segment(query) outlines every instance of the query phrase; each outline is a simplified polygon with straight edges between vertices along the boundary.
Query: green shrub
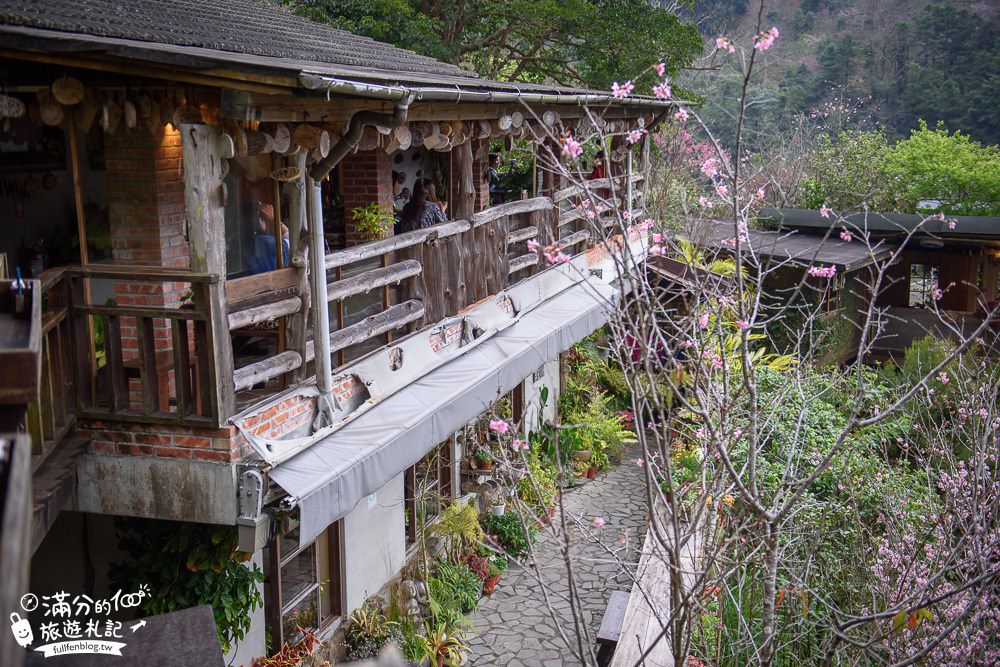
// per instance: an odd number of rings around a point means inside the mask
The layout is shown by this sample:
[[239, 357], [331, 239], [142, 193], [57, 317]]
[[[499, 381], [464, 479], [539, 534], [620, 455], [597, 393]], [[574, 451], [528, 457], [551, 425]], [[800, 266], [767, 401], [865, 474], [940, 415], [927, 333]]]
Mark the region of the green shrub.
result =
[[473, 611], [477, 606], [483, 580], [465, 563], [455, 563], [445, 560], [437, 560], [434, 571], [428, 578], [428, 586], [433, 604], [439, 608], [433, 609], [435, 617], [453, 622], [456, 612], [460, 615]]
[[347, 650], [347, 657], [351, 660], [361, 660], [375, 657], [385, 645], [391, 642], [401, 646], [404, 642], [404, 634], [400, 625], [387, 619], [378, 608], [372, 605], [367, 604], [353, 612], [349, 620], [349, 624], [345, 632], [345, 646]]
[[482, 522], [485, 532], [496, 537], [499, 544], [505, 551], [508, 556], [515, 558], [522, 558], [528, 554], [537, 534], [537, 525], [532, 518], [523, 516], [518, 512], [509, 510], [501, 516], [484, 516]]

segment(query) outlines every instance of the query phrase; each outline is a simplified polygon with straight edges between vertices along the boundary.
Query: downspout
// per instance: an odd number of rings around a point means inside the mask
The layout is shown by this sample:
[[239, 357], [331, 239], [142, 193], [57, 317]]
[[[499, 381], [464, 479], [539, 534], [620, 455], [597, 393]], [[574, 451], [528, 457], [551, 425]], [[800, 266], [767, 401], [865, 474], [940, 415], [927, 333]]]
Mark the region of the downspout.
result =
[[322, 211], [322, 201], [320, 183], [343, 158], [358, 145], [367, 124], [395, 128], [405, 123], [413, 97], [412, 93], [395, 103], [392, 114], [366, 110], [355, 113], [349, 121], [348, 128], [336, 145], [332, 147], [327, 157], [316, 163], [307, 175], [307, 220], [311, 237], [310, 252], [310, 285], [313, 308], [314, 356], [316, 368], [316, 384], [319, 392], [318, 413], [313, 425], [314, 432], [332, 424], [334, 403], [332, 387], [332, 362], [330, 346], [330, 328]]

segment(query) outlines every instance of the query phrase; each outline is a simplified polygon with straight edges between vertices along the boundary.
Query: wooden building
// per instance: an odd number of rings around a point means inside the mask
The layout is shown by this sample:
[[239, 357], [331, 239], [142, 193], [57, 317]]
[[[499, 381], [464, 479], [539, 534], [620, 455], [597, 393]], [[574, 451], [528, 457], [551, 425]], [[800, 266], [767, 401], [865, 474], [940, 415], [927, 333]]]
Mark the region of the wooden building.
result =
[[[543, 172], [530, 190], [491, 207], [485, 168], [491, 142], [560, 154], [559, 138], [601, 130], [611, 141], [611, 177], [597, 184], [627, 210], [642, 208], [641, 144], [628, 149], [624, 133], [653, 126], [668, 111], [668, 102], [636, 96], [621, 101], [601, 91], [487, 81], [459, 68], [303, 19], [256, 0], [207, 0], [181, 3], [42, 0], [28, 4], [0, 0], [0, 169], [0, 209], [6, 227], [0, 241], [8, 265], [38, 279], [46, 301], [41, 317], [42, 381], [25, 424], [33, 443], [32, 591], [107, 587], [106, 565], [118, 555], [111, 516], [239, 526], [242, 544], [266, 572], [265, 612], [234, 656], [238, 665], [263, 652], [266, 626], [275, 645], [289, 638], [285, 620], [315, 602], [314, 627], [324, 632], [392, 580], [406, 560], [414, 467], [437, 466], [441, 491], [460, 494], [463, 427], [502, 395], [537, 412], [541, 387], [558, 391], [559, 353], [600, 325], [615, 291], [616, 257], [644, 254], [645, 238], [634, 229], [595, 226], [574, 206], [580, 191]], [[425, 176], [435, 180], [449, 219], [429, 228], [394, 234], [388, 221], [398, 190]], [[550, 268], [529, 246], [558, 242], [572, 260]], [[276, 523], [272, 507], [299, 518]], [[283, 585], [293, 571], [304, 586]]]

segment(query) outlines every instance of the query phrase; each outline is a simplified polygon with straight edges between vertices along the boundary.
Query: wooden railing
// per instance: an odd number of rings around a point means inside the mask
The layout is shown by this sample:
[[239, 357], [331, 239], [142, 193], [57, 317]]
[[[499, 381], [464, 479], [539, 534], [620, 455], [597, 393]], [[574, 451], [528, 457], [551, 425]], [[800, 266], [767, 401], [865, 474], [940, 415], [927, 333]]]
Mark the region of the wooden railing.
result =
[[[557, 237], [562, 247], [570, 253], [578, 245], [585, 243], [592, 238], [591, 229], [597, 225], [607, 234], [619, 221], [614, 209], [626, 210], [633, 218], [640, 215], [644, 192], [637, 186], [643, 179], [643, 175], [633, 174], [630, 178], [626, 175], [587, 181], [585, 185], [573, 185], [554, 192], [553, 199], [558, 210], [558, 230]], [[594, 212], [594, 219], [589, 218], [590, 212]]]
[[[77, 416], [112, 421], [120, 420], [154, 423], [175, 423], [204, 426], [218, 425], [230, 416], [220, 407], [215, 387], [229, 385], [230, 375], [221, 371], [219, 350], [231, 343], [214, 339], [212, 320], [224, 317], [210, 291], [219, 284], [219, 276], [169, 268], [108, 265], [66, 269], [64, 281], [68, 284], [68, 328], [72, 347], [71, 357], [62, 356], [60, 364], [72, 363], [73, 372], [64, 377], [75, 377], [76, 410]], [[102, 305], [93, 303], [85, 281], [111, 280], [116, 285], [144, 285], [136, 294], [153, 294], [185, 292], [179, 299], [168, 297], [162, 300], [181, 304], [172, 306], [117, 304]], [[129, 292], [118, 290], [119, 296]]]
[[41, 371], [38, 400], [28, 405], [27, 426], [31, 439], [33, 455], [44, 457], [63, 439], [76, 422], [76, 392], [73, 377], [73, 351], [74, 340], [69, 317], [69, 286], [65, 278], [65, 267], [45, 271], [38, 279], [44, 299], [42, 310], [40, 356]]

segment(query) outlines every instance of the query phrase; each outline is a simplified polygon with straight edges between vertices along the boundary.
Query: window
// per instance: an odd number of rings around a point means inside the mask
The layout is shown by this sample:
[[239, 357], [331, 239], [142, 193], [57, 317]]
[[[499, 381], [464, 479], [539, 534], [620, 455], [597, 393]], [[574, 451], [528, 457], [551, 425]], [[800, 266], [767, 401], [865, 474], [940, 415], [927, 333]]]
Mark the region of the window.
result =
[[[287, 263], [289, 253], [287, 227], [281, 222], [283, 257], [278, 256], [275, 234], [276, 218], [282, 221], [280, 205], [276, 211], [274, 181], [261, 171], [245, 169], [238, 161], [232, 160], [230, 170], [225, 179], [226, 193], [225, 217], [227, 274], [231, 278], [273, 270]], [[271, 156], [260, 156], [249, 164], [254, 166]]]
[[451, 466], [452, 458], [451, 454], [452, 440], [450, 439], [439, 445], [416, 464], [407, 470], [405, 478], [405, 498], [407, 546], [416, 542], [419, 534], [418, 528], [422, 530], [438, 515], [453, 497], [452, 471]]
[[825, 314], [830, 314], [839, 310], [841, 296], [845, 282], [845, 277], [842, 275], [838, 275], [828, 281], [821, 295], [821, 312]]
[[268, 575], [265, 592], [269, 627], [271, 632], [273, 650], [284, 643], [294, 642], [301, 638], [298, 628], [315, 631], [326, 629], [341, 614], [341, 521], [333, 524], [312, 542], [302, 546], [298, 545], [299, 525], [297, 518], [288, 517], [281, 522], [280, 531], [267, 553], [266, 568]]
[[938, 286], [938, 266], [929, 264], [911, 264], [910, 269], [909, 298], [909, 306], [915, 308], [928, 308], [934, 299], [934, 293]]

